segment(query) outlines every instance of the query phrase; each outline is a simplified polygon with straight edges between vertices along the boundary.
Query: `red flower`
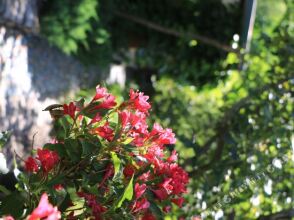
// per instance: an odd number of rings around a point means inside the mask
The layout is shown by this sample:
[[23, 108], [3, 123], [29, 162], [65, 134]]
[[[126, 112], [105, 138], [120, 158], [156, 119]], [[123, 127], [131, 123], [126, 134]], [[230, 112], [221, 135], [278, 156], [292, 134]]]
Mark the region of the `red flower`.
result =
[[175, 144], [176, 142], [175, 134], [171, 131], [173, 130], [168, 128], [164, 131], [165, 132], [161, 134], [159, 140], [160, 143], [165, 144]]
[[81, 197], [85, 198], [87, 205], [92, 209], [92, 213], [96, 220], [97, 219], [101, 219], [101, 214], [107, 210], [107, 209], [98, 203], [95, 195], [85, 193], [81, 192], [77, 192], [78, 196]]
[[57, 191], [63, 190], [65, 188], [61, 185], [63, 184], [57, 184], [52, 187]]
[[55, 165], [59, 162], [59, 157], [57, 153], [53, 151], [51, 151], [47, 149], [38, 149], [37, 152], [37, 158], [41, 163], [42, 167], [45, 172], [48, 172], [53, 169]]
[[103, 126], [99, 127], [96, 129], [95, 130], [100, 137], [104, 138], [109, 141], [113, 141], [112, 140], [114, 136], [113, 130], [109, 127], [109, 123], [107, 121]]
[[167, 192], [163, 187], [162, 189], [152, 190], [158, 199], [159, 198], [160, 200], [164, 200], [168, 198], [168, 193]]
[[109, 94], [105, 97], [105, 99], [102, 103], [95, 107], [95, 109], [101, 109], [99, 108], [109, 109], [114, 108], [112, 107], [116, 106], [115, 97], [113, 95]]
[[129, 164], [127, 165], [126, 165], [123, 171], [123, 173], [125, 176], [126, 177], [132, 177], [135, 172], [135, 167], [133, 165]]
[[186, 186], [189, 181], [189, 178], [187, 172], [182, 169], [182, 168], [177, 165], [179, 164], [172, 164], [168, 167], [170, 168], [169, 175], [172, 179], [173, 191], [172, 193], [176, 195], [178, 195], [182, 193], [186, 193]]
[[38, 207], [34, 209], [32, 213], [29, 217], [28, 220], [39, 220], [44, 218], [47, 217], [46, 219], [49, 220], [56, 220], [61, 219], [61, 215], [57, 208], [58, 207], [53, 207], [48, 201], [48, 197], [46, 193], [44, 193], [41, 198], [39, 203]]
[[133, 208], [133, 212], [137, 212], [144, 209], [148, 209], [150, 205], [149, 201], [145, 198], [140, 199], [142, 200], [138, 200], [134, 203]]
[[138, 176], [138, 180], [140, 180], [144, 182], [145, 182], [151, 179], [150, 169], [148, 172], [144, 173], [139, 177]]
[[163, 210], [165, 213], [169, 213], [171, 210], [171, 206], [165, 206], [164, 208], [163, 206]]
[[150, 212], [146, 212], [142, 218], [142, 220], [156, 220], [155, 216]]
[[146, 184], [139, 185], [141, 184], [137, 183], [135, 185], [135, 195], [136, 199], [140, 198], [144, 193], [145, 192], [147, 187]]
[[65, 115], [70, 115], [70, 116], [73, 120], [75, 117], [75, 112], [77, 108], [73, 102], [69, 102], [71, 103], [69, 105], [65, 104], [63, 106], [63, 111]]
[[129, 122], [130, 114], [130, 112], [126, 111], [122, 111], [124, 112], [119, 112], [119, 116], [121, 121], [122, 127], [123, 128], [125, 128]]
[[171, 203], [172, 202], [178, 206], [178, 207], [182, 207], [182, 206], [184, 202], [185, 201], [183, 197], [181, 197], [177, 198], [171, 199]]
[[160, 186], [166, 190], [166, 193], [167, 191], [169, 195], [170, 193], [173, 189], [173, 188], [172, 184], [171, 186], [172, 178], [167, 178], [169, 179], [165, 179], [163, 183], [160, 184]]
[[144, 96], [144, 93], [140, 92], [134, 92], [133, 89], [130, 89], [130, 101], [133, 105], [133, 108], [142, 112], [148, 112], [148, 111], [151, 107], [151, 106], [147, 101], [149, 98], [149, 96]]
[[141, 147], [144, 145], [146, 138], [143, 136], [137, 133], [133, 133], [132, 136], [133, 140], [132, 143], [134, 146]]
[[178, 158], [177, 152], [174, 150], [173, 150], [171, 155], [170, 156], [167, 160], [169, 163], [176, 162]]
[[92, 124], [98, 122], [103, 118], [101, 116], [98, 112], [90, 122], [90, 124]]
[[39, 169], [39, 167], [36, 161], [33, 157], [30, 156], [25, 162], [25, 167], [26, 171], [31, 172], [37, 172]]
[[106, 170], [106, 171], [101, 182], [100, 183], [100, 184], [98, 188], [104, 185], [105, 181], [109, 179], [110, 177], [114, 175], [114, 168], [112, 164], [113, 163], [111, 163], [107, 165]]
[[139, 111], [136, 111], [135, 114], [130, 114], [130, 123], [136, 133], [145, 134], [149, 133], [148, 132], [148, 126], [146, 122], [146, 115], [143, 113]]

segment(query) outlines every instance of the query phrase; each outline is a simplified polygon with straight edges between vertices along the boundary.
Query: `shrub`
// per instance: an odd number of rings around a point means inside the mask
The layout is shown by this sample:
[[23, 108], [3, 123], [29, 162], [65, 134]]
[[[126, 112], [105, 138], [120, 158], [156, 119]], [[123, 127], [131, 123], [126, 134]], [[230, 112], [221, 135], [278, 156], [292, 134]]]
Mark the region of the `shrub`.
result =
[[[186, 191], [186, 186], [188, 182], [188, 175], [177, 163], [177, 154], [174, 150], [169, 154], [165, 146], [174, 144], [176, 140], [174, 134], [171, 129], [163, 129], [159, 124], [155, 123], [152, 129], [148, 129], [147, 120], [151, 106], [148, 102], [148, 98], [143, 93], [131, 90], [129, 99], [120, 104], [116, 103], [115, 97], [104, 88], [97, 86], [95, 96], [86, 105], [84, 99], [64, 105], [55, 104], [46, 108], [50, 113], [54, 120], [55, 139], [50, 143], [45, 144], [42, 148], [37, 148], [32, 155], [25, 160], [25, 172], [18, 176], [17, 192], [9, 192], [1, 202], [0, 215], [11, 215], [15, 218], [38, 219], [112, 219], [116, 218], [123, 219], [162, 219], [165, 212], [170, 212], [173, 203], [181, 208], [184, 201], [183, 195]], [[13, 217], [4, 217], [8, 219]]]

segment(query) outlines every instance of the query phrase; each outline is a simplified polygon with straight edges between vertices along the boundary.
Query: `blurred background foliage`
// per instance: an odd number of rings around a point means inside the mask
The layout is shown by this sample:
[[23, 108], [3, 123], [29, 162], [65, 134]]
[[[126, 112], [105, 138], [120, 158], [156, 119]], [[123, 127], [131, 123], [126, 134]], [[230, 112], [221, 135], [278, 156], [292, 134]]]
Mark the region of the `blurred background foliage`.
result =
[[[123, 63], [130, 72], [124, 89], [117, 85], [108, 85], [109, 89], [123, 100], [127, 95], [126, 90], [130, 87], [142, 89], [149, 94], [153, 105], [152, 119], [160, 121], [162, 125], [173, 128], [178, 140], [174, 147], [178, 150], [181, 164], [189, 171], [191, 179], [186, 205], [181, 209], [174, 208], [172, 213], [165, 219], [176, 219], [181, 216], [188, 219], [192, 216], [201, 215], [206, 219], [262, 219], [275, 213], [286, 213], [294, 207], [293, 178], [294, 180], [293, 155], [293, 110], [294, 28], [294, 3], [290, 0], [259, 0], [257, 4], [256, 19], [250, 53], [243, 50], [229, 52], [210, 46], [190, 37], [184, 33], [200, 34], [226, 45], [234, 44], [233, 35], [241, 36], [244, 1], [196, 0], [143, 1], [135, 0], [87, 0], [65, 1], [52, 0], [43, 2], [40, 19], [42, 34], [52, 43], [68, 54], [76, 57], [87, 65], [99, 65], [106, 69], [113, 63]], [[211, 209], [220, 201], [258, 172], [265, 172], [267, 175], [218, 209]], [[149, 28], [150, 22], [182, 34], [178, 37]], [[87, 96], [92, 90], [86, 88], [76, 96]], [[274, 172], [267, 172], [267, 168], [274, 162]], [[141, 24], [133, 21], [141, 19]], [[282, 160], [286, 155], [288, 160]]]

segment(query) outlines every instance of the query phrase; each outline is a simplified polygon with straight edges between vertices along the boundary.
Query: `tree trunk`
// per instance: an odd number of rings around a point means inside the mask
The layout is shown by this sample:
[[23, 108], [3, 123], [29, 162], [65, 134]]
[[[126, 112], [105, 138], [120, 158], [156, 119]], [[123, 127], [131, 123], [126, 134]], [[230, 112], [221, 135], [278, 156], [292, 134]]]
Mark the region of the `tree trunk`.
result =
[[0, 131], [7, 130], [12, 130], [12, 136], [10, 141], [5, 147], [4, 152], [11, 168], [14, 150], [19, 156], [24, 156], [31, 146], [34, 138], [34, 146], [41, 146], [50, 140], [49, 133], [51, 129], [51, 119], [48, 113], [42, 111], [46, 106], [57, 103], [62, 100], [65, 96], [77, 90], [83, 81], [87, 81], [87, 76], [98, 76], [91, 73], [101, 72], [95, 67], [87, 69], [77, 61], [72, 58], [65, 55], [57, 49], [49, 45], [47, 41], [36, 36], [39, 29], [39, 24], [37, 14], [37, 0], [1, 0], [0, 5]]

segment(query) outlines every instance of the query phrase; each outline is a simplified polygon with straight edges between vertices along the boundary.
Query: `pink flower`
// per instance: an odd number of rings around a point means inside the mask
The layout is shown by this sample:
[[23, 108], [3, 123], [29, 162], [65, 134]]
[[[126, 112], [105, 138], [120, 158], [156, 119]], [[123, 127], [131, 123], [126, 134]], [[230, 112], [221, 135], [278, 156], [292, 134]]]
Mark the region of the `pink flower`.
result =
[[136, 110], [135, 114], [130, 114], [130, 123], [134, 130], [134, 132], [142, 134], [146, 134], [148, 133], [148, 129], [147, 131], [148, 126], [146, 122], [146, 115], [144, 113], [137, 111]]
[[133, 108], [142, 112], [148, 112], [148, 111], [151, 107], [151, 106], [147, 101], [149, 98], [149, 96], [144, 96], [144, 93], [140, 92], [134, 92], [133, 89], [130, 89], [130, 101], [133, 105]]
[[54, 168], [55, 166], [59, 161], [59, 157], [57, 153], [53, 151], [46, 149], [40, 149], [40, 147], [37, 151], [37, 158], [41, 163], [42, 167], [45, 172], [48, 172]]
[[114, 108], [112, 107], [116, 106], [115, 97], [113, 95], [109, 94], [105, 97], [105, 99], [102, 103], [95, 107], [95, 109], [101, 109], [99, 108], [109, 109]]
[[166, 190], [166, 192], [170, 193], [173, 189], [173, 188], [172, 184], [171, 186], [172, 178], [168, 178], [166, 179], [165, 179], [163, 183], [160, 184], [160, 186]]
[[5, 216], [2, 218], [0, 218], [0, 219], [7, 220], [14, 220], [14, 218], [13, 217], [9, 215], [10, 216]]
[[38, 207], [34, 209], [32, 213], [29, 217], [28, 220], [38, 220], [47, 217], [46, 219], [49, 220], [56, 220], [61, 219], [61, 214], [58, 210], [57, 207], [53, 207], [48, 201], [48, 196], [45, 192], [41, 197]]
[[140, 176], [139, 175], [138, 180], [140, 180], [144, 182], [149, 181], [151, 178], [150, 169], [149, 171], [144, 173]]
[[157, 123], [155, 123], [151, 132], [150, 133], [150, 138], [157, 142], [157, 143], [162, 144], [175, 144], [176, 142], [175, 134], [173, 133], [171, 129], [167, 128], [168, 129], [164, 129]]
[[138, 200], [134, 203], [133, 208], [133, 212], [137, 212], [141, 210], [148, 209], [150, 205], [149, 201], [145, 198], [140, 199], [142, 200]]
[[171, 155], [170, 156], [167, 160], [169, 163], [176, 162], [178, 158], [177, 152], [174, 150], [173, 150]]
[[171, 210], [171, 206], [165, 206], [164, 208], [163, 206], [163, 210], [165, 213], [169, 213]]
[[25, 162], [25, 167], [26, 171], [31, 172], [37, 172], [39, 169], [39, 167], [36, 161], [33, 157], [30, 156]]
[[175, 144], [176, 142], [175, 134], [171, 131], [173, 130], [168, 128], [164, 131], [165, 132], [161, 134], [158, 141], [163, 144]]
[[164, 131], [164, 130], [161, 126], [160, 124], [156, 123], [154, 123], [153, 126], [153, 128], [150, 134], [152, 136], [163, 133]]
[[69, 102], [71, 103], [69, 105], [65, 104], [63, 106], [63, 111], [65, 115], [70, 115], [70, 116], [73, 120], [75, 117], [75, 112], [77, 108], [73, 102]]
[[133, 139], [132, 144], [138, 147], [140, 147], [144, 145], [145, 141], [146, 138], [143, 136], [137, 133], [134, 133], [131, 135]]
[[136, 199], [140, 198], [144, 193], [145, 192], [147, 187], [146, 184], [139, 185], [141, 184], [137, 183], [135, 185], [135, 195]]
[[96, 94], [93, 99], [93, 100], [97, 100], [103, 98], [108, 95], [107, 90], [106, 88], [100, 87], [100, 86], [99, 84], [96, 88]]

